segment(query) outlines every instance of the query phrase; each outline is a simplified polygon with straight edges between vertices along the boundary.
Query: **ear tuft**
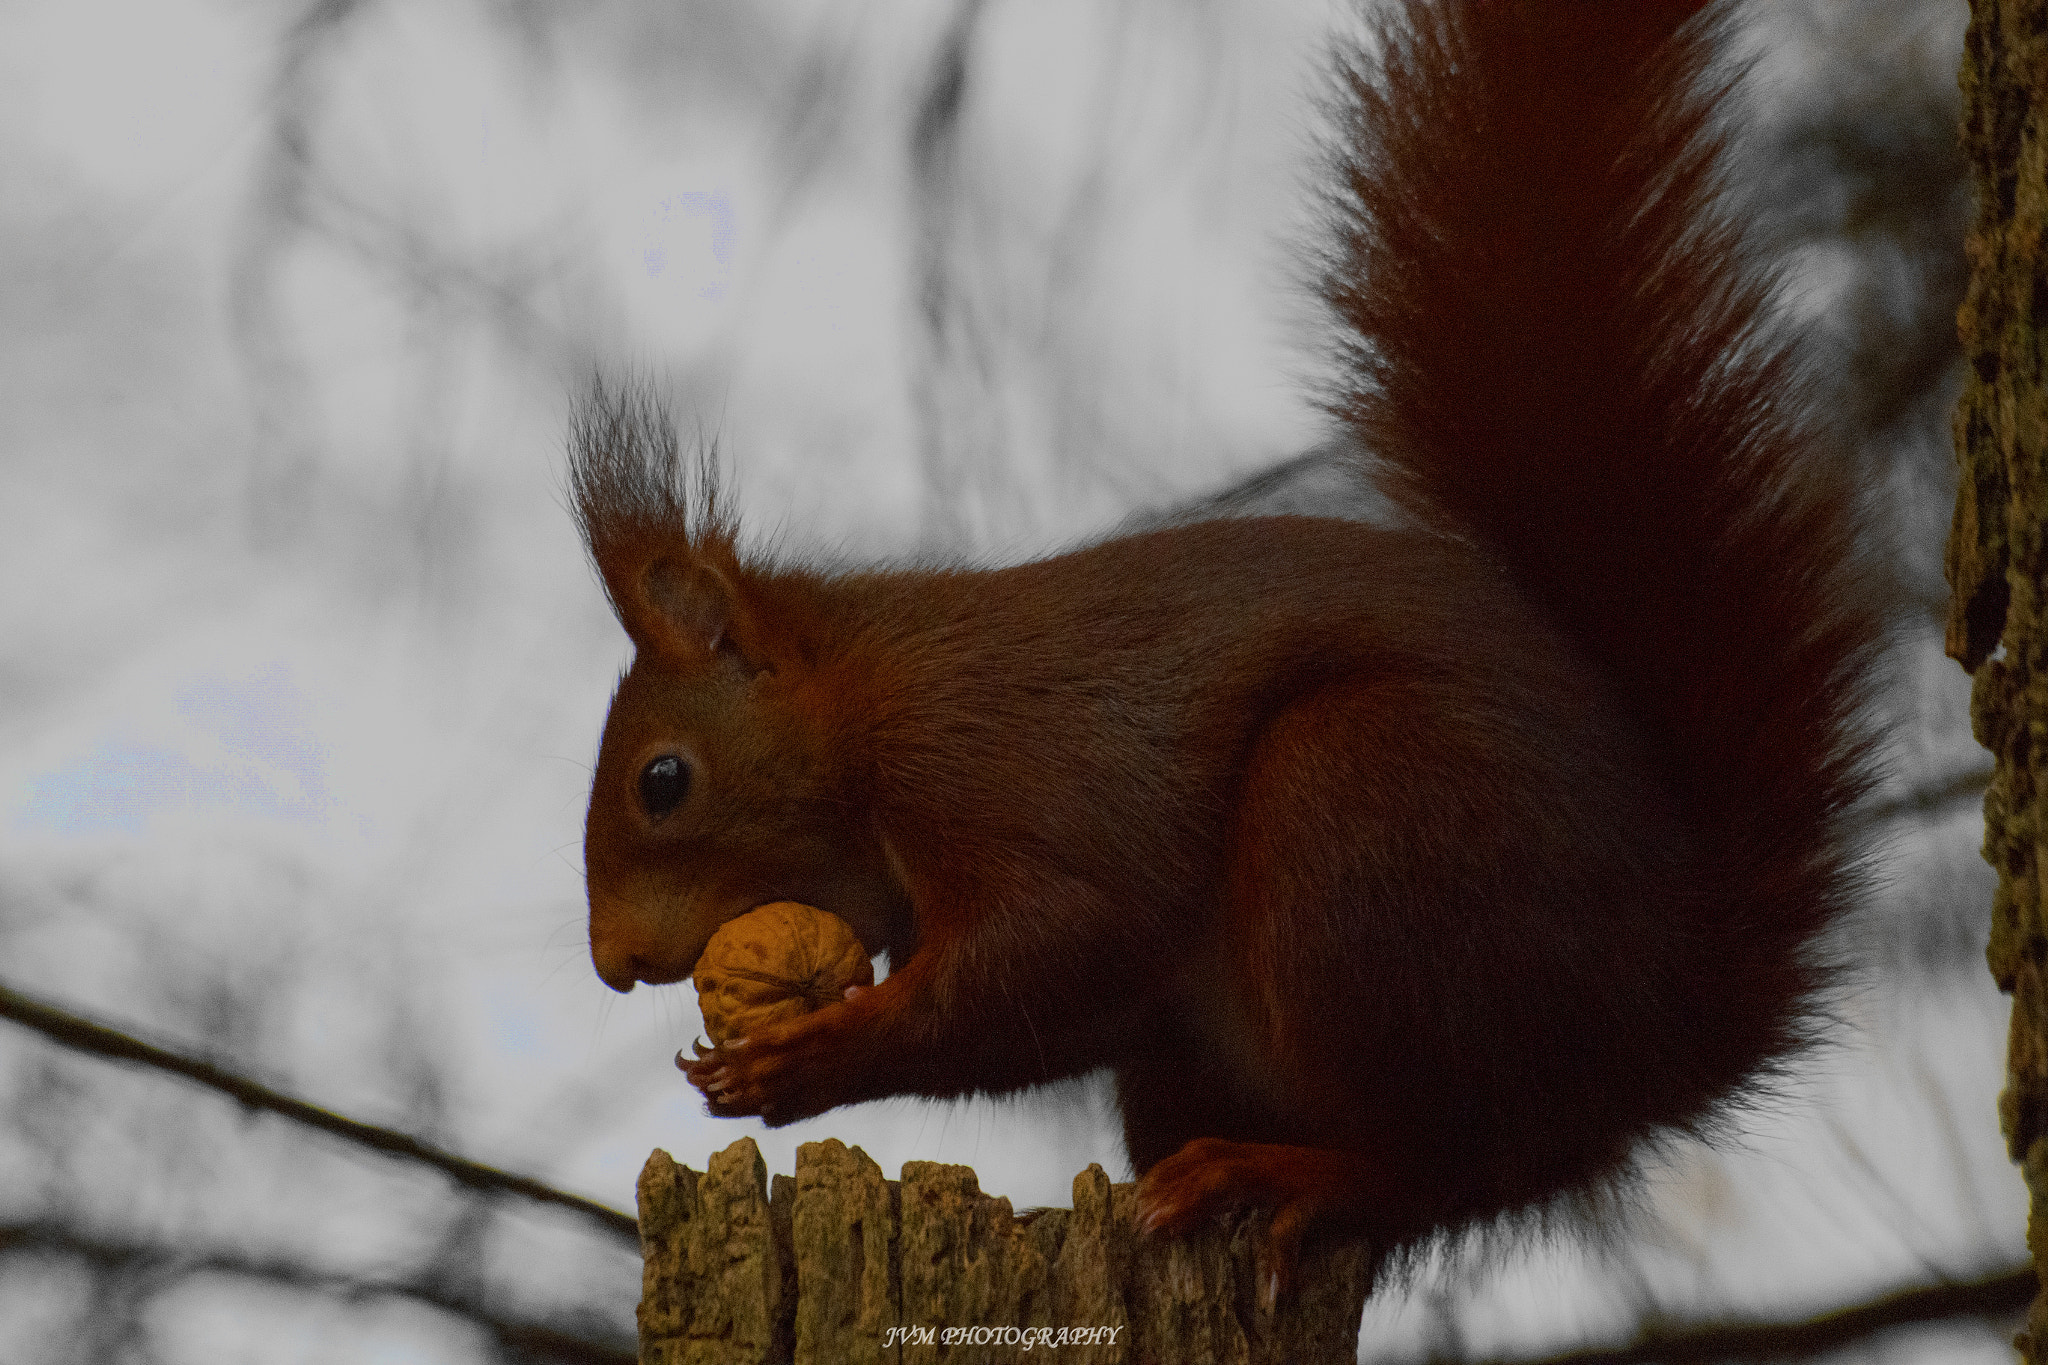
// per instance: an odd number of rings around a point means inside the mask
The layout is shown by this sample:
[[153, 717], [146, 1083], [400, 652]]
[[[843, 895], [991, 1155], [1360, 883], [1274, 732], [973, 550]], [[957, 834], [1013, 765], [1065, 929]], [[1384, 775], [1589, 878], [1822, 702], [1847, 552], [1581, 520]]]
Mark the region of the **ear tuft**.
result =
[[714, 564], [737, 565], [735, 525], [719, 504], [717, 444], [699, 440], [692, 460], [685, 457], [668, 410], [650, 382], [641, 377], [610, 383], [598, 375], [572, 411], [569, 438], [569, 491], [575, 518], [619, 620], [637, 645], [656, 643], [694, 649], [705, 643], [714, 650], [724, 638], [735, 606], [731, 582]]

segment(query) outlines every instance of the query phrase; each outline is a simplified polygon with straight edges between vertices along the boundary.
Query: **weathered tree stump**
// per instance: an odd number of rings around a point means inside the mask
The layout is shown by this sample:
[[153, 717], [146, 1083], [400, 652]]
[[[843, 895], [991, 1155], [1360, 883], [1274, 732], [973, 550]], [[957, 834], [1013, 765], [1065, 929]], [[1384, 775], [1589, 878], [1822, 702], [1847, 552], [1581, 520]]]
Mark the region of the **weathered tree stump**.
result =
[[1095, 1164], [1074, 1178], [1073, 1208], [1013, 1212], [1008, 1199], [983, 1195], [971, 1167], [907, 1162], [900, 1181], [888, 1181], [866, 1153], [833, 1140], [799, 1147], [794, 1178], [768, 1175], [754, 1141], [742, 1137], [697, 1174], [656, 1150], [639, 1178], [639, 1212], [644, 1268], [639, 1324], [642, 1365], [957, 1365], [1033, 1358], [1138, 1365], [1351, 1363], [1372, 1264], [1363, 1246], [1310, 1242], [1295, 1290], [1269, 1313], [1258, 1306], [1256, 1244], [1264, 1215], [1242, 1215], [1186, 1239], [1140, 1239], [1134, 1228], [1135, 1185], [1113, 1185]]

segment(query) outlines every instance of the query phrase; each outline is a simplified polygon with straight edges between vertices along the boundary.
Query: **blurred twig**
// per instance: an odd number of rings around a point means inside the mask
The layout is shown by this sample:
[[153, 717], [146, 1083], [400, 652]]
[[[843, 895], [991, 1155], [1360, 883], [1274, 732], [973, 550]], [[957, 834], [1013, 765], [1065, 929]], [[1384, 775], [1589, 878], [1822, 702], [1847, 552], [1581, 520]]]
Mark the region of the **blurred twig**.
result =
[[1542, 1357], [1490, 1357], [1474, 1365], [1682, 1365], [1686, 1362], [1805, 1360], [1868, 1339], [1891, 1329], [1974, 1317], [1990, 1319], [2020, 1314], [2032, 1298], [2037, 1280], [2029, 1264], [1974, 1281], [1917, 1287], [1798, 1322], [1646, 1327], [1628, 1346], [1570, 1352]]
[[224, 1093], [248, 1107], [265, 1110], [385, 1154], [431, 1166], [472, 1190], [516, 1195], [532, 1201], [556, 1205], [578, 1213], [612, 1235], [637, 1243], [637, 1222], [632, 1216], [583, 1197], [557, 1190], [538, 1181], [477, 1163], [423, 1142], [409, 1134], [349, 1119], [269, 1088], [209, 1063], [138, 1039], [124, 1032], [0, 986], [0, 1015], [73, 1049], [176, 1074]]
[[150, 1268], [168, 1278], [220, 1275], [356, 1301], [392, 1297], [419, 1303], [477, 1325], [522, 1359], [574, 1365], [627, 1365], [637, 1354], [613, 1332], [609, 1341], [603, 1323], [575, 1313], [549, 1320], [524, 1320], [501, 1312], [482, 1296], [437, 1284], [431, 1276], [418, 1279], [373, 1279], [326, 1271], [286, 1257], [264, 1257], [220, 1249], [200, 1250], [87, 1235], [66, 1224], [46, 1222], [0, 1225], [0, 1254], [65, 1256], [110, 1269]]
[[1990, 767], [1972, 767], [1949, 776], [1944, 780], [1920, 785], [1896, 799], [1875, 805], [1863, 816], [1869, 823], [1880, 824], [1895, 819], [1912, 817], [1923, 820], [1943, 819], [1965, 809], [1975, 812], [1980, 808], [1992, 775]]

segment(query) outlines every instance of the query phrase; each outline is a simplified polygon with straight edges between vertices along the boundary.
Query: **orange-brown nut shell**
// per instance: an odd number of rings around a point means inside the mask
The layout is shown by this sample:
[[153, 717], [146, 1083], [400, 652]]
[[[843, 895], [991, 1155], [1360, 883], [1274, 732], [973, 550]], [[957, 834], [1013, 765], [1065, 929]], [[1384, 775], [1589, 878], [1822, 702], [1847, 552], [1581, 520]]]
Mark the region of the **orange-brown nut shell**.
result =
[[714, 1045], [747, 1036], [763, 1026], [789, 1020], [841, 998], [849, 985], [873, 985], [873, 967], [866, 950], [846, 922], [829, 912], [794, 902], [777, 902], [761, 906], [724, 924], [711, 938], [692, 972], [706, 1029]]

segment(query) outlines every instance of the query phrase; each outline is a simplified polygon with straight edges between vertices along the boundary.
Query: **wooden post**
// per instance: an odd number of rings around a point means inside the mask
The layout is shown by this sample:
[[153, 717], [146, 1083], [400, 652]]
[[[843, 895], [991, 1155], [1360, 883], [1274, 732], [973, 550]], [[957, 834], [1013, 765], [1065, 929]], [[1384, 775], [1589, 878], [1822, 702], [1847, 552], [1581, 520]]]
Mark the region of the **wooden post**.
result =
[[1072, 1209], [1012, 1210], [1008, 1199], [982, 1194], [972, 1168], [911, 1161], [894, 1182], [860, 1149], [831, 1140], [798, 1148], [795, 1177], [777, 1176], [771, 1186], [755, 1142], [744, 1137], [694, 1173], [657, 1149], [639, 1179], [639, 1218], [645, 1263], [639, 1321], [642, 1365], [946, 1365], [1035, 1359], [1115, 1365], [1203, 1361], [1231, 1365], [1352, 1363], [1370, 1266], [1363, 1246], [1310, 1241], [1295, 1290], [1271, 1313], [1257, 1307], [1254, 1241], [1264, 1215], [1245, 1215], [1183, 1240], [1138, 1238], [1133, 1227], [1135, 1185], [1112, 1185], [1098, 1165], [1075, 1177]]

